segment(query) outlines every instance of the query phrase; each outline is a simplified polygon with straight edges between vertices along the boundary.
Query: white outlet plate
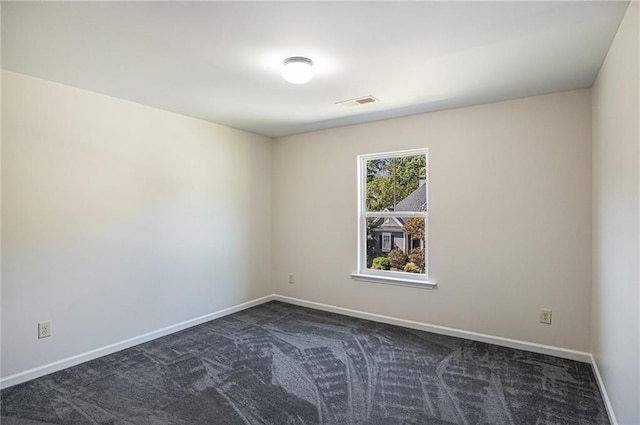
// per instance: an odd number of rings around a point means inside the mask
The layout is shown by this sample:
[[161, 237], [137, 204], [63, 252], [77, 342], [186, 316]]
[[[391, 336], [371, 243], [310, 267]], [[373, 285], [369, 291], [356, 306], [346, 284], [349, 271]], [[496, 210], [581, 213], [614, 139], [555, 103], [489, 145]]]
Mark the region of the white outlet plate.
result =
[[293, 284], [295, 283], [295, 279], [294, 274], [289, 274], [289, 284]]
[[551, 324], [552, 322], [552, 311], [551, 309], [541, 308], [540, 311], [540, 323], [547, 324]]
[[38, 337], [39, 339], [49, 337], [51, 336], [51, 321], [44, 321], [38, 323]]

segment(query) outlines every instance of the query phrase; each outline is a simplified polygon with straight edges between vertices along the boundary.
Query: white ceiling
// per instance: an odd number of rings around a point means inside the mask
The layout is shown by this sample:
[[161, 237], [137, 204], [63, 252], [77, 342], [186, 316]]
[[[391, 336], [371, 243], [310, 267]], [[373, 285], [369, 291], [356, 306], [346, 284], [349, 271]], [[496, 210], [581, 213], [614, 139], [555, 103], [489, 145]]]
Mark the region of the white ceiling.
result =
[[[2, 2], [2, 68], [273, 137], [375, 120], [591, 86], [629, 2], [625, 1], [511, 2], [57, 2]], [[315, 79], [304, 85], [293, 85], [280, 78], [280, 66], [284, 58], [302, 55], [315, 61]], [[349, 107], [335, 103], [367, 95], [380, 99], [380, 103]]]

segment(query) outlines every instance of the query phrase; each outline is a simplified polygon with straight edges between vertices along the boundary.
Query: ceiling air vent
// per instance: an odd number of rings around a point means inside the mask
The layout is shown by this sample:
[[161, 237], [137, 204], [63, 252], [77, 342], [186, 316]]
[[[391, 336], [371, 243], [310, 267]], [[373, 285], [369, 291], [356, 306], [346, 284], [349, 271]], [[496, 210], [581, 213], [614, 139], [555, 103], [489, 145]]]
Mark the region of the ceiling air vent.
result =
[[362, 97], [348, 100], [337, 102], [336, 103], [337, 105], [341, 105], [350, 107], [379, 102], [380, 101], [376, 98], [370, 95]]

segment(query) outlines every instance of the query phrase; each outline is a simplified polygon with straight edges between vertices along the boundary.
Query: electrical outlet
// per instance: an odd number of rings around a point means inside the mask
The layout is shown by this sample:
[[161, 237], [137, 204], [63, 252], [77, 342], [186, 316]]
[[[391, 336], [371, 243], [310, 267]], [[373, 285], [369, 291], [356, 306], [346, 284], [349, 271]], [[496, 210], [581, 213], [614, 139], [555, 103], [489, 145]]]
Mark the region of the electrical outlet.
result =
[[295, 282], [294, 274], [289, 274], [289, 284], [294, 284]]
[[551, 309], [541, 308], [540, 311], [540, 323], [549, 324], [553, 323], [552, 322], [552, 311]]
[[44, 321], [38, 323], [38, 337], [39, 339], [49, 337], [51, 336], [51, 321]]

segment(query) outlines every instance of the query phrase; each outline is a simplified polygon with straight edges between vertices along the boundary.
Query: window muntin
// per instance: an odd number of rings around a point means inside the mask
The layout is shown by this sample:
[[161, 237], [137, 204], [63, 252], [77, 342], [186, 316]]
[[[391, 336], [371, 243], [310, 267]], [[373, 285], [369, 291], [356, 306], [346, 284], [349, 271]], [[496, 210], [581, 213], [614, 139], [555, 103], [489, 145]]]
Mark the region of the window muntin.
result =
[[427, 258], [428, 178], [428, 149], [359, 156], [359, 222], [358, 275], [386, 276], [393, 279], [426, 282], [428, 275]]

